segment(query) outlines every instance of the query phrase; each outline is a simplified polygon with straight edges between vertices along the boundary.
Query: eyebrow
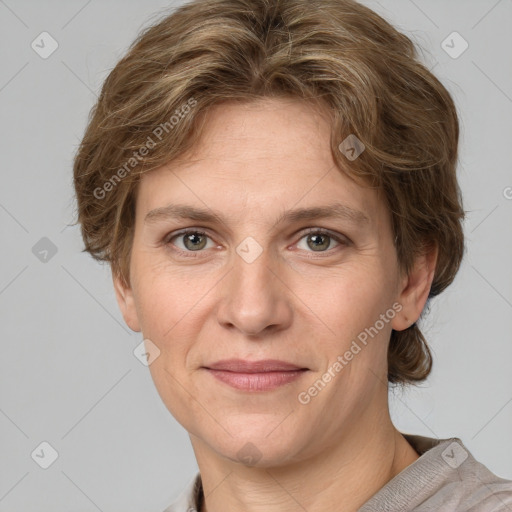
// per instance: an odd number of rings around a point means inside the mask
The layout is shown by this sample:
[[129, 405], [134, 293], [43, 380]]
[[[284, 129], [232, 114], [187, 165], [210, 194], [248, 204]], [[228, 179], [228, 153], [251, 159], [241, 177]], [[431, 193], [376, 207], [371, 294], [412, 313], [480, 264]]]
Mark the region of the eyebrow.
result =
[[[367, 224], [371, 221], [366, 214], [341, 203], [334, 203], [329, 205], [306, 208], [301, 208], [285, 211], [279, 216], [275, 223], [276, 225], [304, 220], [327, 219], [331, 218], [336, 219], [344, 219], [358, 225], [363, 225]], [[177, 219], [186, 219], [201, 222], [229, 224], [226, 219], [220, 212], [209, 209], [203, 209], [181, 204], [169, 204], [169, 205], [151, 210], [145, 217], [144, 223], [148, 224], [164, 220]]]

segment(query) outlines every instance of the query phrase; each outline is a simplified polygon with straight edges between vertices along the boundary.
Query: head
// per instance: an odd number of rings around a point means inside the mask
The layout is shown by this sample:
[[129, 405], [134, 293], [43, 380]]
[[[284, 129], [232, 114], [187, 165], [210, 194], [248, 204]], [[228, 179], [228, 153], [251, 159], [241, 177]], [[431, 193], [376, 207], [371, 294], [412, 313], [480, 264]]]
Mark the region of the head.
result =
[[[269, 460], [298, 457], [316, 449], [311, 436], [322, 431], [318, 444], [353, 428], [361, 418], [374, 418], [386, 408], [387, 384], [422, 382], [431, 371], [432, 357], [418, 323], [429, 299], [439, 294], [453, 281], [463, 256], [462, 205], [456, 174], [459, 129], [455, 106], [447, 90], [419, 61], [413, 43], [371, 10], [351, 0], [217, 0], [190, 2], [142, 33], [106, 80], [74, 162], [78, 215], [86, 250], [96, 259], [110, 262], [118, 302], [127, 324], [161, 351], [149, 368], [165, 405], [190, 433], [233, 460], [244, 440], [261, 440]], [[206, 368], [220, 359], [284, 359], [306, 369], [299, 379], [268, 393], [243, 394], [213, 380]], [[294, 409], [293, 420], [283, 421], [285, 414]], [[280, 427], [268, 438], [269, 424]]]

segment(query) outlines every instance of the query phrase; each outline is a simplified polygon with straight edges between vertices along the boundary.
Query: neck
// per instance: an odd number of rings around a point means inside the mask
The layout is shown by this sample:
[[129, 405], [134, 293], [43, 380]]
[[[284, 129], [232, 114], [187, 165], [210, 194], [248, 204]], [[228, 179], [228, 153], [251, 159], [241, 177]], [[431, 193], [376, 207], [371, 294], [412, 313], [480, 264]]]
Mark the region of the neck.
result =
[[384, 418], [373, 418], [374, 422], [364, 422], [365, 428], [359, 425], [316, 453], [316, 455], [284, 466], [260, 467], [247, 467], [220, 456], [192, 434], [191, 439], [201, 475], [205, 499], [201, 512], [233, 512], [241, 510], [248, 512], [284, 512], [302, 510], [317, 512], [328, 510], [342, 510], [346, 512], [355, 512], [372, 496], [390, 480], [419, 457], [405, 439], [394, 427], [387, 412]]

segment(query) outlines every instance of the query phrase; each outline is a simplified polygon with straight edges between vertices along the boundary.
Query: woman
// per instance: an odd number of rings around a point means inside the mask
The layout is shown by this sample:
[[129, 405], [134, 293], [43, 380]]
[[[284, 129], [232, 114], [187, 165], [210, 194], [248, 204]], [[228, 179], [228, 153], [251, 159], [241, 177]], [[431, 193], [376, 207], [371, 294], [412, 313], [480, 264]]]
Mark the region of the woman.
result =
[[453, 281], [463, 257], [462, 204], [456, 174], [459, 127], [453, 100], [440, 82], [419, 62], [412, 42], [371, 10], [351, 0], [216, 0], [190, 2], [144, 32], [108, 76], [75, 160], [74, 174], [79, 216], [86, 250], [111, 264], [118, 303], [128, 327], [143, 334], [148, 365], [163, 403], [188, 432], [200, 470], [179, 501], [165, 510], [178, 512], [335, 510], [352, 511], [512, 511], [512, 482], [500, 479], [472, 457], [459, 439], [433, 439], [400, 433], [389, 418], [388, 383], [418, 383], [430, 375], [431, 353], [417, 323], [429, 298], [438, 295]]

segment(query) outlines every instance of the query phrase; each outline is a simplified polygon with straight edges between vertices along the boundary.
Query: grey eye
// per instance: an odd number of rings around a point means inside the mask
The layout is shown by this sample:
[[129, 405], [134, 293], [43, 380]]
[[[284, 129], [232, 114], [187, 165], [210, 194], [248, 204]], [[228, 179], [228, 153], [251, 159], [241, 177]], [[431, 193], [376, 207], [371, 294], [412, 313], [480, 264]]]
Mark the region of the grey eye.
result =
[[[190, 231], [188, 232], [182, 233], [175, 236], [170, 239], [169, 242], [170, 243], [175, 239], [177, 243], [176, 244], [179, 249], [187, 251], [194, 252], [200, 251], [206, 247], [209, 237], [205, 233], [198, 231]], [[182, 246], [177, 242], [181, 242], [183, 246]]]
[[[334, 236], [326, 233], [318, 232], [313, 232], [304, 236], [301, 240], [306, 239], [307, 247], [315, 252], [324, 252], [331, 247], [333, 241], [336, 245], [338, 242], [336, 241]], [[300, 247], [300, 242], [298, 245], [299, 249], [304, 247]]]

